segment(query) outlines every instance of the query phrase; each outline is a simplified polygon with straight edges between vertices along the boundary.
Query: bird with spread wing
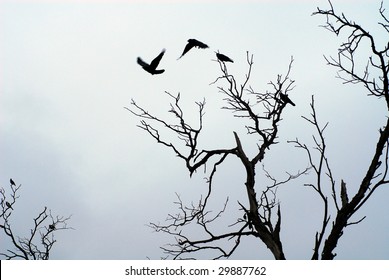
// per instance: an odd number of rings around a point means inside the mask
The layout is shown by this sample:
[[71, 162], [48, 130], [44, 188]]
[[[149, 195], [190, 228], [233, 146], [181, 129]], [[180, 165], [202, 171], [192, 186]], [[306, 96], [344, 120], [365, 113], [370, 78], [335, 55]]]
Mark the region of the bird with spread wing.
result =
[[146, 71], [153, 75], [162, 73], [166, 70], [162, 69], [157, 70], [157, 68], [166, 50], [164, 48], [159, 55], [155, 58], [154, 58], [150, 64], [149, 64], [145, 62], [139, 57], [137, 59], [137, 63]]
[[203, 49], [208, 48], [208, 45], [205, 44], [195, 39], [189, 39], [187, 42], [187, 43], [182, 54], [178, 59], [179, 59], [183, 56], [191, 49], [194, 47]]

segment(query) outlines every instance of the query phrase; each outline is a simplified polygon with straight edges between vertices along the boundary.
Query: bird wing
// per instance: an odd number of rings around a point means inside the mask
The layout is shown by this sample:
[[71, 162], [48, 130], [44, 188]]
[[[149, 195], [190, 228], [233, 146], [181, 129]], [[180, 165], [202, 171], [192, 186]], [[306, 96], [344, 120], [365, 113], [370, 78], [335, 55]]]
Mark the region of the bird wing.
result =
[[182, 54], [179, 58], [180, 58], [186, 54], [190, 49], [194, 47], [194, 46], [190, 41], [189, 39], [188, 42], [186, 45]]
[[139, 57], [137, 59], [137, 63], [143, 67], [145, 67], [150, 66]]
[[155, 58], [154, 58], [150, 64], [150, 68], [155, 69], [156, 69], [166, 50], [164, 48], [159, 55]]
[[204, 49], [209, 47], [207, 46], [209, 45], [204, 44], [204, 43], [199, 41], [195, 39], [190, 39], [187, 41], [193, 45], [193, 46]]

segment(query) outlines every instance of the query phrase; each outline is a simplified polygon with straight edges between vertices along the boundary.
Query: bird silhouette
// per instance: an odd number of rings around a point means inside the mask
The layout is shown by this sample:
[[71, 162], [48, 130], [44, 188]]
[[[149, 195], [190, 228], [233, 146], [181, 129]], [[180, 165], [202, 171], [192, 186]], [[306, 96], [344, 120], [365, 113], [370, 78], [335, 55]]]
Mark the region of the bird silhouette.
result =
[[55, 229], [55, 224], [50, 224], [49, 226], [49, 230], [51, 230], [51, 231]]
[[12, 186], [16, 186], [16, 185], [12, 178], [10, 178], [10, 183]]
[[6, 203], [5, 203], [7, 207], [12, 209], [13, 210], [12, 206], [11, 205], [7, 200]]
[[183, 56], [191, 49], [194, 47], [195, 47], [203, 49], [208, 48], [208, 45], [205, 44], [195, 39], [190, 39], [186, 42], [188, 42], [186, 45], [182, 54], [178, 59], [179, 59]]
[[288, 103], [292, 105], [292, 106], [296, 106], [294, 102], [291, 101], [287, 94], [282, 94], [284, 93], [280, 92], [280, 98], [284, 103]]
[[153, 75], [156, 74], [160, 74], [164, 72], [166, 70], [162, 69], [158, 70], [156, 69], [158, 66], [166, 50], [164, 48], [159, 55], [155, 58], [154, 58], [150, 64], [149, 64], [145, 62], [139, 57], [137, 59], [137, 63], [146, 71]]
[[216, 55], [218, 59], [219, 60], [223, 62], [229, 62], [233, 63], [233, 60], [227, 56], [218, 52], [216, 52]]

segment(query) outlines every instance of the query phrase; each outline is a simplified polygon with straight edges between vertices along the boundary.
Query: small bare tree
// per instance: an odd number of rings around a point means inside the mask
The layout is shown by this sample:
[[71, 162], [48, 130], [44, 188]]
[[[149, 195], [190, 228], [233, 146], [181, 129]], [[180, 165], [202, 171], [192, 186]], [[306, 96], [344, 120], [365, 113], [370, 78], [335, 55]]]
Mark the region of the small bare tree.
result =
[[[33, 219], [34, 223], [29, 236], [25, 237], [19, 237], [14, 231], [12, 225], [12, 215], [15, 210], [14, 208], [19, 197], [19, 192], [21, 188], [21, 184], [17, 186], [11, 178], [10, 183], [10, 191], [9, 196], [4, 188], [0, 188], [1, 205], [0, 203], [1, 214], [0, 217], [1, 221], [0, 228], [5, 237], [9, 239], [14, 248], [10, 249], [5, 249], [0, 255], [8, 259], [42, 260], [48, 260], [53, 246], [56, 241], [54, 237], [54, 233], [59, 230], [72, 229], [66, 224], [71, 217], [53, 216], [50, 210], [46, 207]], [[5, 241], [1, 243], [4, 246]]]

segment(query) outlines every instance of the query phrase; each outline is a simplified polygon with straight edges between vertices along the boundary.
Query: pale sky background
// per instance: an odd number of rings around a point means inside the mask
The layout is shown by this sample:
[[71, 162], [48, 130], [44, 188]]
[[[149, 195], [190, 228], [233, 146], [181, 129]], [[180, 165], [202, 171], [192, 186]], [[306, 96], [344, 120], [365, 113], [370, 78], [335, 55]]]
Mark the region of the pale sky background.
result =
[[[198, 172], [190, 179], [183, 162], [136, 126], [139, 120], [124, 109], [133, 97], [140, 105], [161, 116], [166, 116], [170, 101], [164, 91], [180, 94], [187, 115], [195, 120], [197, 114], [195, 102], [207, 98], [201, 148], [234, 148], [233, 130], [237, 131], [245, 144], [255, 148], [255, 142], [244, 136], [245, 129], [225, 111], [221, 110], [222, 98], [215, 85], [208, 85], [220, 75], [214, 52], [219, 50], [235, 60], [229, 71], [241, 82], [247, 69], [246, 50], [255, 55], [251, 84], [257, 91], [271, 90], [267, 82], [275, 79], [277, 74], [285, 74], [291, 57], [295, 60], [291, 74], [297, 85], [290, 95], [297, 107], [288, 106], [280, 126], [279, 143], [266, 154], [265, 167], [280, 179], [307, 166], [305, 154], [285, 141], [298, 138], [312, 145], [311, 136], [314, 131], [300, 116], [310, 114], [309, 103], [314, 93], [320, 123], [330, 122], [326, 132], [328, 154], [337, 183], [344, 178], [353, 194], [365, 172], [378, 136], [378, 130], [387, 116], [383, 100], [368, 97], [362, 85], [344, 85], [335, 77], [336, 69], [326, 65], [323, 55], [335, 55], [341, 40], [318, 25], [325, 23], [325, 16], [311, 16], [316, 7], [327, 8], [329, 3], [323, 1], [122, 1], [0, 1], [0, 186], [9, 191], [9, 177], [22, 186], [11, 223], [20, 236], [26, 235], [33, 224], [33, 218], [47, 205], [55, 215], [72, 216], [69, 225], [75, 229], [56, 233], [57, 242], [52, 250], [51, 259], [158, 259], [164, 256], [159, 247], [173, 240], [170, 236], [155, 232], [146, 225], [150, 222], [163, 222], [168, 213], [176, 213], [175, 192], [180, 193], [185, 201], [197, 200], [206, 191], [205, 174]], [[287, 259], [310, 259], [312, 252], [315, 231], [321, 227], [322, 210], [318, 196], [302, 184], [311, 182], [312, 176], [305, 176], [279, 189], [283, 218], [281, 237]], [[339, 259], [389, 259], [389, 186], [382, 186], [354, 218], [367, 217], [361, 224], [347, 228], [336, 250]], [[242, 216], [237, 200], [247, 204], [241, 166], [231, 159], [220, 169], [215, 184], [215, 190], [221, 197], [214, 205], [221, 207], [226, 195], [230, 196], [231, 222]], [[363, 26], [381, 39], [381, 46], [388, 40], [378, 25], [380, 1], [349, 1], [333, 0], [334, 8]], [[232, 257], [236, 259], [274, 259], [267, 249], [259, 240], [247, 239]], [[167, 50], [159, 66], [167, 71], [161, 75], [153, 76], [143, 70], [136, 62], [137, 55], [150, 62], [163, 48]], [[209, 45], [207, 50], [192, 50], [177, 62], [188, 38], [195, 38]], [[258, 184], [263, 175], [258, 165]], [[1, 251], [5, 242], [1, 241]]]

